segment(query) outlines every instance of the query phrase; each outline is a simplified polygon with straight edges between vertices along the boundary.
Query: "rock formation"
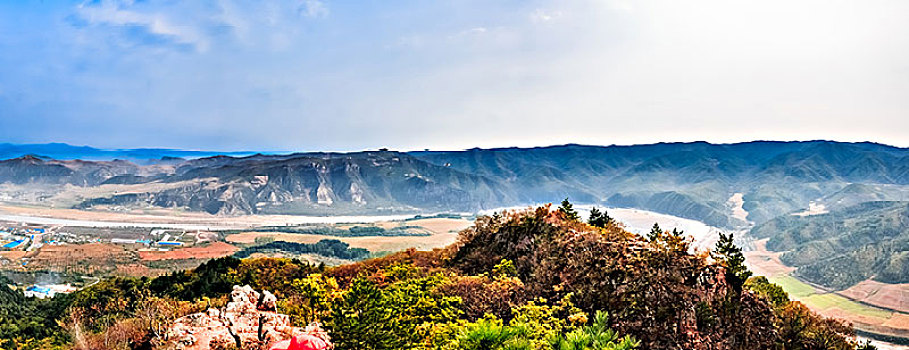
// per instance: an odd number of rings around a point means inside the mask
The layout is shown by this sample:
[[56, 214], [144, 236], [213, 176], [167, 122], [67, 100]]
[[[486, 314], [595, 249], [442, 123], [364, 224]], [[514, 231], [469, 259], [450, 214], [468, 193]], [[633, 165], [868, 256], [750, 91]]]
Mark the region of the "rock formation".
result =
[[177, 349], [194, 350], [233, 348], [242, 349], [268, 349], [277, 344], [289, 344], [289, 340], [294, 337], [305, 339], [318, 339], [322, 342], [315, 342], [319, 347], [300, 348], [311, 350], [326, 350], [332, 348], [328, 335], [315, 323], [303, 328], [293, 326], [287, 315], [277, 313], [277, 298], [267, 290], [260, 293], [249, 286], [234, 286], [231, 296], [231, 300], [225, 307], [217, 309], [212, 308], [205, 312], [188, 315], [177, 319], [167, 332], [166, 341], [174, 345]]

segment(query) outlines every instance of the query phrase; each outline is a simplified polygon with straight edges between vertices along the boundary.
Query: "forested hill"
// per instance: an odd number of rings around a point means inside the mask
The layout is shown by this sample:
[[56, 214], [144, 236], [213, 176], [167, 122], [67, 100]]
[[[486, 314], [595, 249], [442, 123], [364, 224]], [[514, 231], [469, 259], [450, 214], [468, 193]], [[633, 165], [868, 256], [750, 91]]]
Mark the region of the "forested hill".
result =
[[754, 228], [751, 234], [758, 238], [769, 238], [767, 248], [776, 251], [786, 251], [780, 258], [788, 265], [798, 267], [797, 274], [801, 277], [815, 283], [837, 289], [845, 289], [867, 279], [888, 283], [909, 283], [909, 202], [868, 202], [826, 213], [806, 216], [784, 215]]
[[763, 222], [783, 213], [807, 207], [809, 201], [840, 195], [844, 189], [854, 190], [847, 195], [852, 198], [883, 191], [873, 188], [846, 188], [850, 184], [909, 184], [909, 150], [873, 143], [844, 143], [828, 141], [788, 142], [758, 141], [738, 144], [682, 143], [666, 143], [630, 146], [596, 146], [570, 145], [534, 148], [475, 149], [456, 152], [415, 152], [415, 156], [435, 164], [444, 164], [461, 171], [500, 179], [535, 201], [546, 202], [565, 194], [578, 201], [648, 209], [703, 221], [716, 226], [733, 226], [739, 222], [730, 215], [728, 200], [734, 193], [743, 193], [749, 221]]
[[[238, 309], [229, 303], [237, 285], [273, 292], [276, 306], [295, 327], [320, 322], [336, 350], [506, 350], [607, 349], [698, 350], [811, 349], [869, 350], [857, 342], [851, 326], [818, 316], [763, 277], [753, 277], [743, 264], [743, 255], [730, 236], [723, 236], [711, 254], [691, 253], [688, 240], [674, 231], [655, 231], [647, 238], [627, 232], [614, 220], [582, 222], [568, 203], [557, 209], [546, 207], [480, 217], [470, 229], [460, 232], [457, 244], [432, 251], [409, 250], [383, 257], [335, 267], [313, 266], [299, 260], [265, 258], [240, 260], [230, 257], [212, 260], [193, 270], [152, 278], [110, 278], [77, 292], [47, 301], [29, 299], [0, 285], [0, 349], [169, 349], [188, 344], [197, 349], [268, 349], [278, 340], [260, 336], [256, 339], [213, 338], [210, 333], [227, 327], [218, 322], [202, 323], [190, 337], [168, 338], [176, 319], [188, 315], [192, 321]], [[266, 322], [270, 317], [260, 316], [251, 323]], [[242, 318], [227, 318], [226, 326]]]
[[464, 151], [403, 153], [391, 151], [343, 153], [302, 153], [285, 155], [221, 156], [188, 160], [171, 158], [159, 159], [142, 166], [125, 161], [65, 161], [29, 156], [0, 162], [0, 181], [21, 184], [72, 184], [80, 186], [157, 184], [149, 187], [134, 186], [122, 193], [100, 193], [75, 206], [84, 208], [108, 205], [177, 207], [223, 214], [276, 213], [309, 214], [372, 214], [394, 212], [465, 211], [559, 201], [568, 196], [573, 202], [645, 209], [698, 220], [718, 227], [737, 227], [746, 222], [733, 214], [732, 195], [742, 194], [748, 222], [762, 223], [780, 215], [806, 208], [811, 200], [835, 208], [872, 200], [897, 200], [904, 195], [909, 198], [909, 149], [870, 143], [846, 143], [827, 141], [789, 142], [758, 141], [738, 144], [673, 143], [627, 146], [598, 146], [568, 145], [531, 148], [473, 149]]

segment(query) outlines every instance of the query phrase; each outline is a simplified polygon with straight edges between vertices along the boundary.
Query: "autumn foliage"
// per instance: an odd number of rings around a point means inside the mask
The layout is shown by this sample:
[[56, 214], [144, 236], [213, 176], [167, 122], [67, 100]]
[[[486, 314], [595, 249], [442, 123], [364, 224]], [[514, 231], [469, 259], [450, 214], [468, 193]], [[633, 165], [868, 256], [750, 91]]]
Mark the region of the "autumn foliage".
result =
[[288, 259], [215, 259], [195, 270], [152, 279], [119, 279], [106, 281], [75, 294], [60, 322], [68, 333], [71, 348], [152, 348], [163, 344], [159, 336], [162, 324], [184, 314], [220, 303], [232, 284], [244, 284], [274, 292], [279, 298], [278, 308], [300, 326], [319, 321], [325, 326], [338, 350], [388, 349], [704, 349], [856, 349], [853, 331], [848, 325], [816, 315], [797, 302], [791, 302], [780, 288], [759, 277], [749, 278], [730, 235], [714, 252], [692, 252], [689, 239], [680, 232], [655, 228], [647, 239], [631, 233], [605, 214], [592, 225], [580, 221], [575, 211], [563, 203], [562, 208], [542, 207], [518, 211], [508, 211], [478, 218], [472, 227], [461, 232], [458, 241], [447, 248], [430, 251], [407, 250], [383, 257], [327, 269]]

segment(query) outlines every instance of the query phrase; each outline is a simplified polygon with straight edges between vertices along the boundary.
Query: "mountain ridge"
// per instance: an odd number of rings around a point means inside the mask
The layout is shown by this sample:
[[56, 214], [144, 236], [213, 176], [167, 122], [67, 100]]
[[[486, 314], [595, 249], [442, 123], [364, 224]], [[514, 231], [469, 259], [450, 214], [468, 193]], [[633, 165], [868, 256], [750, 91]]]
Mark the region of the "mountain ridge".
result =
[[[131, 160], [153, 160], [172, 157], [201, 158], [221, 155], [236, 156], [297, 154], [298, 153], [354, 153], [358, 151], [311, 152], [255, 151], [221, 151], [199, 150], [172, 148], [100, 148], [84, 145], [74, 145], [60, 142], [42, 143], [7, 143], [0, 143], [0, 160], [16, 158], [28, 155], [61, 160], [83, 159], [88, 160], [113, 160], [119, 158]], [[506, 150], [526, 150], [569, 147], [617, 148], [653, 146], [705, 144], [719, 146], [732, 146], [744, 144], [783, 144], [829, 142], [904, 150], [908, 148], [870, 141], [851, 142], [818, 139], [814, 140], [794, 140], [790, 141], [760, 140], [722, 143], [724, 142], [692, 141], [664, 142], [621, 145], [617, 144], [603, 145], [574, 143], [556, 144], [542, 146], [522, 147], [517, 146], [482, 148], [477, 147], [460, 150], [428, 151], [408, 151], [402, 152], [414, 154], [429, 152], [459, 152], [477, 150], [497, 151]]]
[[749, 222], [760, 223], [789, 212], [806, 208], [809, 202], [829, 197], [831, 207], [862, 199], [886, 200], [909, 189], [909, 149], [868, 142], [850, 143], [827, 141], [756, 141], [743, 143], [721, 144], [698, 142], [621, 146], [563, 145], [528, 148], [473, 149], [461, 151], [416, 151], [306, 152], [286, 154], [245, 154], [241, 156], [218, 155], [188, 159], [167, 158], [140, 164], [122, 160], [94, 161], [45, 159], [32, 156], [0, 161], [0, 183], [91, 186], [122, 184], [190, 183], [181, 187], [142, 193], [112, 194], [87, 198], [75, 207], [122, 206], [146, 206], [179, 207], [219, 214], [334, 214], [442, 211], [466, 211], [558, 201], [567, 197], [578, 203], [646, 209], [701, 221], [713, 226], [732, 228], [749, 224], [732, 214], [729, 198], [742, 192]]

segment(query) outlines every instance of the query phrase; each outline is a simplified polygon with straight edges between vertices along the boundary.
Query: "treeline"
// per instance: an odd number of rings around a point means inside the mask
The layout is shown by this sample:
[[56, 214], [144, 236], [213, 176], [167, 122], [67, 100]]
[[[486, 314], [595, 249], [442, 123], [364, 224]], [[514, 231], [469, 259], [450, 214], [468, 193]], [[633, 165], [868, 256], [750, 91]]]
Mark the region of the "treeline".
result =
[[411, 218], [405, 219], [405, 221], [410, 221], [426, 219], [442, 218], [445, 219], [463, 219], [466, 217], [460, 214], [444, 213], [440, 213], [432, 215], [424, 215], [418, 214]]
[[418, 226], [413, 226], [405, 225], [388, 229], [378, 226], [353, 226], [345, 229], [334, 226], [274, 226], [260, 227], [243, 231], [224, 231], [226, 234], [252, 231], [259, 232], [270, 232], [319, 235], [342, 237], [357, 237], [380, 236], [430, 236], [425, 232], [415, 232], [411, 231], [422, 229]]
[[367, 249], [361, 248], [350, 248], [349, 244], [335, 239], [324, 239], [312, 244], [281, 241], [274, 241], [262, 245], [246, 247], [233, 255], [238, 258], [246, 258], [255, 253], [277, 253], [279, 252], [291, 254], [316, 254], [328, 257], [351, 260], [361, 260], [369, 257], [370, 253]]
[[870, 348], [857, 344], [850, 326], [816, 315], [797, 302], [790, 301], [783, 289], [751, 274], [744, 266], [741, 250], [725, 234], [712, 253], [689, 253], [690, 240], [678, 231], [665, 231], [657, 227], [645, 238], [628, 232], [603, 212], [585, 224], [567, 202], [557, 210], [544, 207], [533, 210], [500, 213], [478, 219], [473, 227], [461, 232], [456, 244], [432, 251], [408, 250], [383, 257], [331, 268], [288, 259], [239, 259], [231, 257], [212, 260], [196, 269], [155, 278], [112, 278], [55, 302], [65, 306], [63, 313], [38, 313], [51, 336], [35, 328], [6, 341], [5, 349], [48, 349], [74, 346], [91, 349], [144, 349], [167, 346], [160, 337], [174, 318], [224, 304], [233, 284], [272, 291], [279, 299], [278, 308], [300, 326], [318, 320], [328, 331], [337, 350], [432, 350], [692, 349], [696, 350], [755, 349], [805, 350]]

